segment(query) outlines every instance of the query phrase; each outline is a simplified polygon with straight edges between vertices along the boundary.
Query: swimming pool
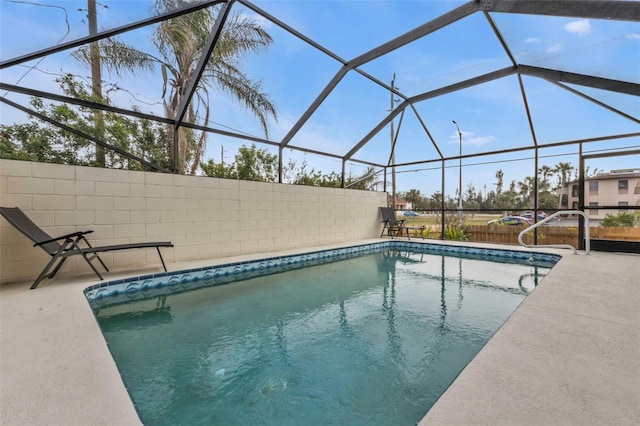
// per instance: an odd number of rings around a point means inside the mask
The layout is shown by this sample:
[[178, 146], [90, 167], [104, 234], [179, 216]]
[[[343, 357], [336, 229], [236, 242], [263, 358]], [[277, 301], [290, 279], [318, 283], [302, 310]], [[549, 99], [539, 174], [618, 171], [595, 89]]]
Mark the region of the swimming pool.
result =
[[142, 277], [90, 288], [85, 292], [140, 416], [144, 424], [338, 424], [395, 425], [416, 424], [445, 389], [560, 257], [527, 252], [461, 248], [434, 244], [387, 242], [329, 251]]

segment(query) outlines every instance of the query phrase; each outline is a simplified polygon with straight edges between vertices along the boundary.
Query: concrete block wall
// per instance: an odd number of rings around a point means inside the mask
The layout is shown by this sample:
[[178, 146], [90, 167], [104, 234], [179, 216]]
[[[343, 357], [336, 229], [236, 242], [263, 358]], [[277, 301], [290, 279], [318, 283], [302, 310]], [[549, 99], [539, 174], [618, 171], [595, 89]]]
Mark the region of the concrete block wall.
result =
[[[322, 245], [375, 237], [381, 231], [377, 208], [386, 204], [386, 194], [381, 192], [322, 188], [199, 177], [5, 160], [0, 160], [0, 206], [19, 207], [36, 223], [53, 236], [90, 229], [95, 231], [87, 237], [95, 246], [145, 241], [171, 241], [175, 247], [160, 249], [166, 261], [194, 260]], [[51, 258], [0, 217], [0, 283], [34, 279]], [[146, 268], [152, 271], [161, 268], [155, 248], [106, 253], [101, 255], [107, 266], [122, 269]], [[80, 257], [71, 257], [61, 270], [60, 275], [91, 271]]]

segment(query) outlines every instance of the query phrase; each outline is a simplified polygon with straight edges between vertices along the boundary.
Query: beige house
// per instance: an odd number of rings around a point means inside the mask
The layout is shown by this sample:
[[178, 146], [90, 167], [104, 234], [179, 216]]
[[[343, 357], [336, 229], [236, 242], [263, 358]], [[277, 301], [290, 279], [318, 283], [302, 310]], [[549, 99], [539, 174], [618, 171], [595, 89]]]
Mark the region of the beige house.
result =
[[[396, 210], [412, 210], [413, 207], [412, 203], [403, 199], [396, 197], [395, 206]], [[388, 201], [390, 206], [391, 206], [393, 200], [391, 195], [388, 196], [389, 201]]]
[[[585, 200], [584, 205], [589, 216], [595, 218], [603, 218], [607, 212], [614, 213], [610, 210], [605, 210], [589, 209], [589, 207], [620, 206], [636, 206], [640, 207], [640, 168], [638, 169], [627, 169], [613, 170], [585, 178]], [[561, 208], [566, 209], [578, 209], [579, 203], [579, 189], [578, 180], [568, 182], [563, 188], [557, 190], [561, 198]]]

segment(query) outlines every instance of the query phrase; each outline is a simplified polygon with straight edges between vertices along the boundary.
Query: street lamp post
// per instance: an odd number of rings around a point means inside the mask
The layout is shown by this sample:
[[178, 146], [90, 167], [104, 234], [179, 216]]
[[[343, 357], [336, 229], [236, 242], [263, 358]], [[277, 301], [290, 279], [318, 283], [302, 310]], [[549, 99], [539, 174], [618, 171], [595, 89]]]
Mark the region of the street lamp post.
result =
[[459, 190], [458, 217], [459, 223], [462, 227], [462, 134], [456, 121], [452, 119], [452, 121], [456, 127], [459, 137]]

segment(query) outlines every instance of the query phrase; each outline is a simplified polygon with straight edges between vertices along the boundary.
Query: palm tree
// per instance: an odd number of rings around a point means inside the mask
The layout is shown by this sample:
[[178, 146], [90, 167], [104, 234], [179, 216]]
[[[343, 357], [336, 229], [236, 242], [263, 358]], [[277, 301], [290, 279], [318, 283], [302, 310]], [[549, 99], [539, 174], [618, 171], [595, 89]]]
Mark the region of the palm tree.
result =
[[546, 165], [544, 165], [539, 168], [538, 172], [539, 176], [540, 174], [543, 182], [547, 182], [548, 178], [554, 173], [554, 168], [552, 168]]
[[[215, 6], [163, 21], [156, 29], [150, 41], [158, 49], [158, 56], [137, 49], [114, 38], [100, 40], [100, 58], [104, 67], [120, 76], [123, 72], [155, 71], [159, 66], [163, 79], [163, 108], [167, 118], [175, 119], [206, 43], [215, 22], [219, 8]], [[262, 91], [261, 81], [251, 81], [241, 69], [241, 61], [244, 56], [267, 47], [273, 42], [271, 36], [252, 19], [239, 13], [232, 13], [227, 19], [220, 37], [201, 77], [185, 116], [185, 121], [193, 123], [202, 115], [204, 126], [208, 125], [210, 116], [209, 93], [215, 89], [230, 94], [259, 120], [264, 133], [268, 138], [268, 121], [270, 117], [277, 119], [277, 111], [269, 96]], [[178, 133], [178, 174], [195, 174], [199, 167], [204, 152], [207, 134], [180, 126]], [[190, 0], [156, 0], [155, 10], [159, 14], [182, 7]], [[74, 57], [87, 65], [91, 65], [91, 56], [88, 48], [82, 48], [74, 53]], [[170, 156], [173, 163], [174, 127], [169, 125]]]
[[[562, 207], [562, 198], [563, 200], [562, 193], [564, 188], [569, 178], [574, 167], [570, 163], [566, 162], [559, 162], [554, 169], [555, 172], [559, 174], [560, 194], [558, 204], [559, 204], [558, 208], [561, 209]], [[568, 185], [567, 187], [567, 201], [569, 196]]]
[[420, 204], [421, 205], [424, 198], [421, 193], [420, 190], [416, 189], [409, 189], [403, 196], [403, 197], [406, 201], [411, 202], [412, 205], [414, 210], [419, 209]]
[[519, 195], [521, 195], [523, 201], [527, 206], [532, 207], [532, 194], [535, 184], [535, 178], [530, 176], [526, 176], [522, 181], [517, 183], [519, 190]]
[[496, 172], [495, 176], [497, 180], [496, 184], [495, 182], [496, 188], [496, 195], [500, 195], [502, 191], [503, 185], [504, 172], [500, 169]]

